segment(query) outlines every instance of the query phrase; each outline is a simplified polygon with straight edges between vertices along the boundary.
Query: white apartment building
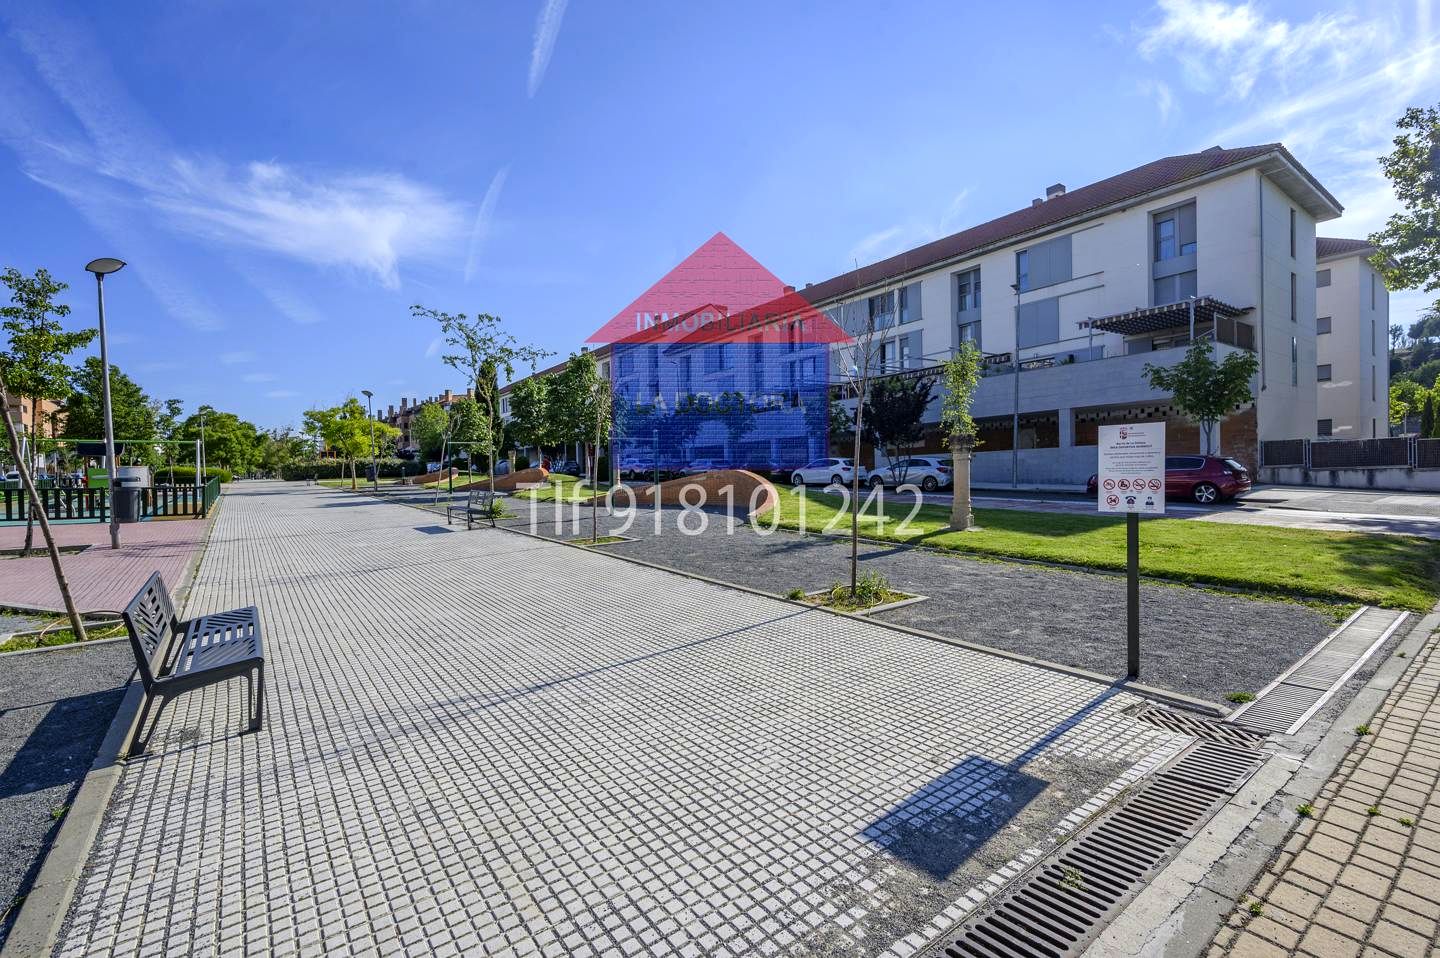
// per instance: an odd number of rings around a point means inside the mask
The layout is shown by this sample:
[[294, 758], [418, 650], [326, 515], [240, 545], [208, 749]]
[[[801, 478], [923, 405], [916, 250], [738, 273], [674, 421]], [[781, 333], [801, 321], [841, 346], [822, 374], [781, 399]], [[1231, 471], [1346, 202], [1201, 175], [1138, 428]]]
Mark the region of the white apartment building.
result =
[[[943, 360], [963, 340], [975, 341], [989, 363], [973, 407], [982, 442], [974, 461], [976, 484], [1067, 485], [1082, 483], [1095, 471], [1098, 424], [1166, 419], [1170, 452], [1200, 451], [1198, 434], [1145, 379], [1145, 364], [1174, 364], [1195, 336], [1214, 337], [1219, 354], [1244, 348], [1258, 353], [1260, 364], [1253, 386], [1255, 402], [1222, 421], [1217, 450], [1256, 467], [1259, 441], [1316, 436], [1316, 223], [1340, 216], [1341, 204], [1279, 143], [1168, 157], [1075, 190], [1057, 184], [1026, 208], [801, 290], [804, 295], [853, 334], [875, 317], [880, 362], [887, 372], [920, 369]], [[927, 450], [943, 449], [937, 425], [927, 437]], [[926, 417], [938, 421], [938, 400]]]
[[1388, 292], [1381, 276], [1368, 260], [1376, 251], [1366, 240], [1319, 238], [1316, 245], [1316, 285], [1317, 437], [1343, 439], [1382, 438], [1388, 436], [1389, 394], [1388, 330], [1389, 324]]

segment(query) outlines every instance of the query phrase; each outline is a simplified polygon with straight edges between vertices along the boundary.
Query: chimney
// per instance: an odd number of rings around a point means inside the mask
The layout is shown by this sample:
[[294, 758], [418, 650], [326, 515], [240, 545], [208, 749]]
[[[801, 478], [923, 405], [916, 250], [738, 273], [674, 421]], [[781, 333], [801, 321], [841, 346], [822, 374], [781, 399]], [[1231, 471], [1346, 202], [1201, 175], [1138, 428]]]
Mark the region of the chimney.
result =
[[407, 399], [403, 396], [400, 400], [400, 411], [403, 413], [407, 408]]
[[1046, 199], [1051, 200], [1063, 196], [1066, 192], [1066, 186], [1062, 183], [1056, 183], [1046, 188]]
[[792, 294], [796, 292], [796, 288], [792, 285], [785, 285], [783, 288], [783, 292], [786, 294]]
[[442, 401], [447, 404], [453, 401], [452, 390], [448, 388], [444, 390]]
[[1032, 200], [1032, 207], [1038, 207], [1043, 206], [1044, 200], [1040, 198], [1036, 198]]

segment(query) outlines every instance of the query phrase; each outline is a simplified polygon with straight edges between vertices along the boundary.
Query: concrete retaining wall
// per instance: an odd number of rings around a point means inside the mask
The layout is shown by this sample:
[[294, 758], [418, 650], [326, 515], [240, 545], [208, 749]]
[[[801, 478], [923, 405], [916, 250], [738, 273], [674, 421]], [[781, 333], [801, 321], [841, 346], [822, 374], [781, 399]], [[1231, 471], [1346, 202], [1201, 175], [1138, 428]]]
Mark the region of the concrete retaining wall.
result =
[[1263, 467], [1258, 471], [1259, 482], [1267, 483], [1323, 487], [1425, 492], [1440, 492], [1440, 469], [1416, 469], [1405, 467], [1390, 467], [1308, 470], [1299, 466]]

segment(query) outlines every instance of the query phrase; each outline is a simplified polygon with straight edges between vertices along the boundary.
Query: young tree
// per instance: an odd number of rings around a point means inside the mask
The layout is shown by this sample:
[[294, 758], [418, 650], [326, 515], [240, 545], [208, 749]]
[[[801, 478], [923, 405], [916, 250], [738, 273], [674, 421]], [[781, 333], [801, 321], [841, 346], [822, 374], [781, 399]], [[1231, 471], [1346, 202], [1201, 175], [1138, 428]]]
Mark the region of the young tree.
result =
[[1434, 393], [1427, 391], [1421, 408], [1420, 433], [1420, 438], [1430, 438], [1434, 436], [1436, 424], [1435, 420]]
[[356, 463], [361, 459], [368, 458], [373, 434], [377, 443], [383, 438], [392, 439], [400, 434], [398, 429], [383, 422], [375, 421], [373, 425], [364, 405], [352, 395], [341, 406], [309, 410], [304, 414], [308, 430], [321, 437], [327, 449], [332, 450], [349, 465], [352, 491], [357, 489], [358, 483]]
[[428, 402], [422, 405], [411, 421], [411, 434], [419, 446], [422, 458], [427, 460], [440, 458], [450, 426], [450, 413], [437, 402]]
[[170, 472], [169, 478], [170, 484], [174, 485], [174, 468], [177, 452], [175, 441], [178, 437], [179, 428], [183, 411], [183, 405], [179, 399], [171, 399], [162, 401], [151, 401], [151, 407], [157, 438], [165, 441], [162, 454]]
[[502, 376], [507, 380], [513, 378], [516, 363], [527, 362], [533, 371], [541, 360], [551, 354], [536, 347], [521, 344], [511, 335], [501, 330], [499, 317], [488, 314], [478, 314], [472, 319], [463, 313], [451, 314], [416, 304], [410, 309], [413, 318], [434, 320], [440, 327], [445, 343], [453, 351], [441, 357], [446, 364], [465, 374], [474, 385], [475, 396], [485, 415], [488, 434], [485, 438], [488, 461], [490, 492], [494, 494], [495, 456], [502, 432], [498, 406], [498, 383]]
[[950, 528], [962, 531], [973, 526], [971, 503], [970, 464], [977, 441], [977, 429], [971, 413], [975, 393], [981, 380], [982, 356], [975, 342], [965, 341], [945, 363], [942, 369], [942, 390], [941, 427], [951, 448], [953, 473], [952, 502]]
[[865, 415], [867, 423], [866, 436], [873, 446], [884, 449], [888, 460], [892, 482], [904, 484], [908, 470], [908, 458], [923, 439], [922, 417], [930, 401], [935, 381], [932, 377], [916, 378], [893, 378], [878, 381], [872, 388]]
[[[1394, 150], [1380, 159], [1381, 170], [1390, 181], [1404, 212], [1392, 214], [1383, 229], [1368, 238], [1378, 251], [1370, 261], [1384, 277], [1390, 290], [1419, 289], [1429, 292], [1440, 290], [1440, 179], [1440, 105], [1428, 107], [1410, 107], [1397, 122], [1398, 135], [1392, 141]], [[1432, 315], [1440, 314], [1440, 299], [1431, 308]]]
[[530, 376], [514, 384], [509, 392], [511, 419], [508, 425], [510, 435], [518, 446], [535, 447], [542, 459], [545, 447], [556, 443], [554, 426], [549, 413], [549, 376]]
[[1214, 454], [1213, 433], [1215, 425], [1227, 414], [1237, 407], [1253, 400], [1251, 384], [1258, 368], [1258, 360], [1255, 354], [1246, 350], [1231, 351], [1218, 365], [1214, 359], [1214, 345], [1210, 340], [1200, 339], [1191, 344], [1182, 360], [1172, 367], [1162, 367], [1147, 363], [1144, 370], [1151, 388], [1170, 393], [1174, 404], [1184, 415], [1198, 423], [1202, 433], [1204, 454]]
[[[0, 307], [0, 325], [7, 333], [8, 347], [0, 356], [0, 364], [14, 396], [28, 399], [31, 413], [29, 432], [32, 443], [43, 435], [40, 405], [43, 399], [62, 401], [69, 395], [71, 370], [65, 359], [69, 354], [89, 344], [97, 334], [96, 328], [67, 333], [59, 321], [70, 314], [70, 306], [55, 302], [55, 296], [68, 288], [68, 284], [54, 280], [45, 268], [38, 269], [32, 278], [12, 267], [0, 274], [0, 281], [11, 293], [11, 305]], [[33, 545], [33, 515], [28, 518], [22, 555], [28, 555]]]
[[[38, 518], [56, 580], [75, 638], [80, 642], [86, 639], [85, 627], [70, 592], [61, 564], [60, 554], [43, 508], [36, 509], [32, 507], [29, 514]], [[0, 419], [3, 423], [11, 456], [15, 459], [24, 489], [32, 504], [38, 500], [37, 490], [30, 472], [30, 466], [23, 454], [16, 425], [8, 412], [12, 402], [3, 366], [0, 366]]]
[[600, 375], [594, 356], [587, 351], [571, 355], [564, 368], [552, 376], [548, 389], [548, 405], [553, 411], [552, 424], [564, 424], [564, 430], [559, 437], [559, 441], [579, 443], [586, 452], [585, 474], [592, 485], [598, 485], [598, 449], [608, 440], [610, 421], [609, 385]]
[[734, 468], [745, 464], [741, 461], [740, 445], [743, 439], [754, 428], [755, 410], [743, 392], [737, 390], [723, 392], [716, 398], [715, 411], [725, 429], [729, 447], [729, 465]]
[[850, 341], [841, 344], [836, 356], [841, 376], [855, 400], [852, 430], [853, 451], [852, 458], [850, 592], [854, 597], [858, 581], [858, 519], [860, 506], [861, 440], [865, 434], [864, 413], [868, 399], [870, 383], [878, 363], [874, 348], [874, 341], [876, 330], [874, 315], [867, 312], [867, 318], [852, 334]]
[[191, 443], [202, 438], [201, 416], [204, 415], [204, 454], [207, 465], [216, 465], [237, 473], [252, 472], [261, 462], [263, 435], [254, 424], [239, 418], [236, 414], [218, 411], [207, 405], [202, 405], [196, 412], [186, 419], [179, 429], [179, 438]]
[[452, 442], [462, 444], [468, 460], [476, 448], [486, 448], [489, 444], [490, 431], [489, 422], [484, 411], [476, 400], [467, 397], [456, 401], [451, 407], [449, 419], [450, 438]]

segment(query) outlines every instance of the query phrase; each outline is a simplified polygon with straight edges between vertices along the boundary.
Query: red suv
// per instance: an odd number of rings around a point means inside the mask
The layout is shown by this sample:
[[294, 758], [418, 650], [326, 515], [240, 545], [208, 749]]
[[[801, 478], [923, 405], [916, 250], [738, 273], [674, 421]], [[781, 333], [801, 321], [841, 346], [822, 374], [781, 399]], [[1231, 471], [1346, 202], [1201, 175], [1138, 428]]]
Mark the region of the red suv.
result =
[[[1168, 500], [1188, 499], [1204, 505], [1212, 504], [1221, 499], [1231, 499], [1250, 490], [1252, 483], [1247, 469], [1237, 460], [1215, 456], [1183, 455], [1166, 457], [1166, 496]], [[1097, 476], [1091, 475], [1087, 485], [1087, 492], [1093, 496], [1097, 491]]]

